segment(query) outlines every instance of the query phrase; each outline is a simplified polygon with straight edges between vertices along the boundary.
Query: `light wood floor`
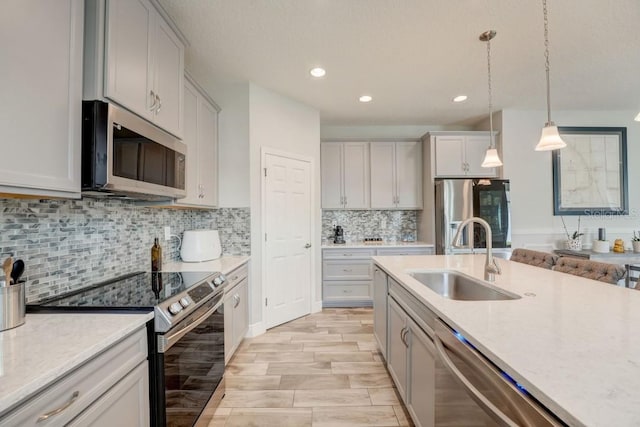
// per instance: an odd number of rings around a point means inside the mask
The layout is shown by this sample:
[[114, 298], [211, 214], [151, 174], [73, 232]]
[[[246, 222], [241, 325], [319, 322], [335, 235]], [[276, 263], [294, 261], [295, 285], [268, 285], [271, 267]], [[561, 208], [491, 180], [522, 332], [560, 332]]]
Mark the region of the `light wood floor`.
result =
[[257, 426], [297, 427], [312, 426], [412, 426], [377, 350], [373, 335], [372, 309], [364, 308], [348, 309], [327, 309], [277, 327], [258, 337], [245, 340], [225, 370], [226, 394], [220, 406], [215, 412], [208, 427]]

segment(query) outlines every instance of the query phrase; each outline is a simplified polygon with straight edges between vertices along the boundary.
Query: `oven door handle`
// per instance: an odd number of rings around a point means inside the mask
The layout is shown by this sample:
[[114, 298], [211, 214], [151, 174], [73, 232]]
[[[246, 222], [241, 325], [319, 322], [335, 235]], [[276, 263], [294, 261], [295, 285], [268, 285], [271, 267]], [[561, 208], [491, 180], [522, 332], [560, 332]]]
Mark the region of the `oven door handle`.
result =
[[158, 352], [163, 353], [169, 349], [179, 340], [185, 335], [197, 327], [202, 323], [219, 308], [222, 304], [222, 299], [224, 295], [220, 294], [220, 295], [214, 298], [218, 299], [216, 300], [212, 308], [208, 310], [196, 320], [188, 326], [182, 329], [167, 337], [165, 336], [158, 336]]

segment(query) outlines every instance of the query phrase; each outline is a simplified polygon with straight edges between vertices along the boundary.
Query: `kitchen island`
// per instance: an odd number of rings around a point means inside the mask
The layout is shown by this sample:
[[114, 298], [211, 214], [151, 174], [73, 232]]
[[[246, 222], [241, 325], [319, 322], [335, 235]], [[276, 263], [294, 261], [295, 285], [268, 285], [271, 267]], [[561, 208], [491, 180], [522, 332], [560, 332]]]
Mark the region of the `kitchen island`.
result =
[[498, 260], [503, 273], [496, 276], [494, 285], [523, 297], [515, 300], [497, 301], [458, 301], [444, 298], [413, 278], [408, 272], [419, 270], [455, 270], [479, 279], [483, 278], [485, 255], [453, 255], [449, 256], [394, 256], [373, 258], [376, 264], [451, 327], [461, 333], [483, 354], [527, 389], [529, 393], [569, 425], [604, 426], [640, 426], [640, 340], [636, 336], [640, 318], [640, 292], [566, 274], [505, 260]]

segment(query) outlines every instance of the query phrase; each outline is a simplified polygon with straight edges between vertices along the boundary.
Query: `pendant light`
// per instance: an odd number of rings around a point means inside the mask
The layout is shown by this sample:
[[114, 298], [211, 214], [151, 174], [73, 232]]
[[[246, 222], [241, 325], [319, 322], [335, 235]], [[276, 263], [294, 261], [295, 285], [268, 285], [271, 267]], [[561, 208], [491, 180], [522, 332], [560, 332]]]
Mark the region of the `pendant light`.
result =
[[490, 143], [481, 166], [485, 168], [489, 168], [502, 166], [503, 164], [499, 157], [497, 149], [495, 148], [492, 118], [493, 113], [492, 108], [492, 95], [491, 72], [491, 60], [490, 41], [497, 35], [496, 31], [489, 30], [482, 33], [479, 37], [480, 40], [487, 43], [488, 82], [489, 117], [490, 127]]
[[547, 106], [547, 122], [542, 130], [541, 136], [540, 140], [535, 148], [536, 151], [546, 151], [560, 149], [566, 147], [566, 143], [560, 137], [557, 127], [551, 119], [550, 94], [550, 74], [549, 51], [548, 22], [547, 0], [542, 0], [543, 5], [544, 25], [545, 53], [546, 86]]
[[640, 113], [638, 113], [638, 114], [635, 118], [634, 120], [640, 122]]

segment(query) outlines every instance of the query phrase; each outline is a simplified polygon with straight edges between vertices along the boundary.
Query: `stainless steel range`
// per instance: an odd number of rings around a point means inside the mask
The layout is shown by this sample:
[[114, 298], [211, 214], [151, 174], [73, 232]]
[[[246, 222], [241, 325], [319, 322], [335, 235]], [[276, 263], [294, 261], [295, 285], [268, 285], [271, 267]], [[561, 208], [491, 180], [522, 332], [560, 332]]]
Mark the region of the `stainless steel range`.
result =
[[224, 394], [224, 316], [222, 305], [226, 278], [219, 272], [147, 273], [142, 272], [121, 277], [31, 305], [27, 307], [27, 312], [46, 311], [75, 311], [90, 312], [155, 311], [154, 320], [148, 323], [151, 410], [153, 426], [193, 426], [207, 403], [215, 407]]

